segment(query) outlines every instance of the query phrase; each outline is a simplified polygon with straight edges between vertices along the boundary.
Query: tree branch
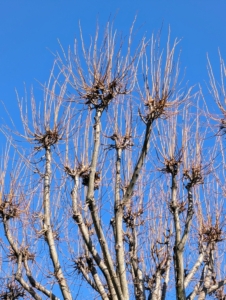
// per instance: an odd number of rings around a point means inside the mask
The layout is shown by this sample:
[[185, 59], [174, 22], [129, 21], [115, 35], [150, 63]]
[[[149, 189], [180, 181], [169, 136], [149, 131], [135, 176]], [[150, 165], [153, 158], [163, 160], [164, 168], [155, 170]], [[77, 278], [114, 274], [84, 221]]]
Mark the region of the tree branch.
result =
[[172, 185], [171, 189], [172, 189], [171, 203], [170, 205], [173, 216], [175, 232], [176, 238], [175, 237], [174, 252], [174, 262], [175, 276], [176, 286], [177, 300], [184, 300], [186, 299], [185, 295], [184, 280], [184, 273], [183, 252], [183, 248], [180, 247], [181, 237], [181, 229], [179, 215], [179, 209], [177, 201], [177, 180], [178, 164], [176, 161], [175, 163], [172, 167], [172, 173], [171, 171], [172, 179]]
[[21, 252], [18, 256], [17, 265], [17, 270], [15, 278], [16, 278], [16, 279], [21, 285], [34, 299], [38, 300], [42, 300], [42, 298], [35, 292], [33, 288], [28, 285], [24, 279], [23, 279], [21, 270], [22, 260], [22, 254]]
[[152, 291], [152, 295], [151, 300], [160, 300], [161, 298], [161, 270], [157, 270], [155, 274], [155, 287], [153, 293]]
[[185, 226], [184, 230], [183, 235], [179, 244], [180, 249], [183, 250], [185, 245], [188, 238], [189, 233], [192, 220], [194, 212], [193, 203], [192, 187], [192, 184], [190, 183], [186, 186], [188, 193], [188, 207], [186, 220], [185, 222]]
[[122, 200], [122, 205], [125, 206], [128, 202], [130, 199], [132, 195], [134, 186], [136, 183], [138, 179], [139, 175], [144, 163], [148, 151], [149, 145], [150, 135], [151, 137], [152, 122], [150, 121], [146, 124], [146, 128], [144, 140], [141, 152], [138, 160], [134, 169], [134, 171], [132, 177], [128, 186], [126, 190], [126, 192]]
[[14, 239], [11, 234], [9, 227], [9, 223], [5, 215], [3, 215], [3, 222], [5, 234], [8, 241], [11, 247], [16, 255], [17, 257], [19, 254], [19, 250], [15, 241], [14, 240]]
[[185, 278], [184, 284], [185, 288], [186, 288], [195, 274], [201, 265], [203, 261], [204, 257], [204, 252], [200, 253], [200, 254], [196, 262], [188, 274]]
[[99, 150], [100, 140], [100, 120], [103, 110], [97, 109], [96, 112], [94, 130], [95, 130], [94, 137], [94, 147], [90, 169], [88, 189], [87, 194], [86, 201], [88, 204], [91, 214], [96, 233], [103, 253], [105, 261], [109, 271], [115, 290], [119, 299], [123, 299], [123, 296], [121, 288], [120, 283], [115, 272], [113, 263], [111, 255], [109, 251], [106, 239], [99, 219], [98, 210], [97, 206], [95, 202], [94, 193], [94, 183], [97, 164]]
[[65, 300], [72, 300], [72, 297], [61, 267], [55, 245], [53, 233], [51, 225], [51, 221], [50, 198], [50, 191], [51, 169], [51, 145], [50, 147], [49, 145], [45, 147], [45, 156], [46, 160], [45, 164], [44, 185], [44, 195], [43, 200], [44, 212], [44, 216], [43, 225], [45, 233], [47, 243], [49, 247], [50, 257], [52, 261], [54, 268], [54, 273], [58, 282], [63, 296]]
[[216, 291], [220, 288], [226, 284], [226, 279], [219, 281], [215, 284], [211, 286], [208, 290], [208, 294], [210, 294]]
[[129, 244], [130, 263], [131, 265], [132, 270], [132, 274], [134, 285], [135, 296], [136, 300], [144, 300], [145, 298], [145, 292], [143, 276], [142, 272], [139, 267], [138, 263], [137, 248], [137, 235], [135, 227], [135, 218], [132, 222], [134, 223], [127, 227], [132, 232], [128, 234]]
[[82, 215], [78, 209], [77, 200], [78, 194], [77, 196], [78, 184], [78, 175], [75, 175], [74, 180], [74, 186], [71, 193], [72, 201], [73, 213], [73, 217], [76, 222], [77, 223], [82, 236], [85, 243], [90, 253], [95, 261], [102, 272], [107, 282], [112, 298], [112, 299], [117, 300], [117, 298], [114, 287], [112, 281], [112, 280], [107, 267], [105, 263], [101, 258], [93, 244], [87, 227], [84, 222]]
[[171, 260], [170, 255], [168, 255], [167, 264], [166, 262], [166, 267], [165, 280], [163, 284], [162, 291], [162, 295], [161, 300], [165, 300], [166, 296], [166, 294], [169, 282], [170, 268], [170, 264]]
[[32, 275], [32, 274], [28, 265], [27, 259], [25, 257], [24, 260], [24, 264], [26, 272], [27, 277], [29, 281], [32, 286], [40, 291], [50, 298], [50, 299], [54, 300], [58, 300], [60, 299], [56, 297], [53, 293], [48, 290], [42, 285], [38, 282], [36, 281]]
[[97, 288], [96, 290], [99, 292], [103, 300], [109, 300], [109, 298], [100, 279], [95, 267], [94, 268], [93, 261], [90, 257], [88, 260], [89, 270], [90, 270], [92, 275], [94, 279], [95, 285]]
[[116, 169], [115, 190], [115, 243], [118, 273], [120, 281], [122, 292], [125, 300], [129, 299], [128, 283], [127, 280], [126, 276], [125, 257], [124, 249], [123, 236], [122, 219], [123, 221], [123, 210], [122, 206], [120, 202], [120, 187], [121, 179], [120, 175], [121, 169], [121, 159], [122, 149], [118, 148], [116, 148]]
[[186, 300], [194, 300], [199, 291], [201, 284], [200, 280], [196, 285], [194, 289], [186, 298]]

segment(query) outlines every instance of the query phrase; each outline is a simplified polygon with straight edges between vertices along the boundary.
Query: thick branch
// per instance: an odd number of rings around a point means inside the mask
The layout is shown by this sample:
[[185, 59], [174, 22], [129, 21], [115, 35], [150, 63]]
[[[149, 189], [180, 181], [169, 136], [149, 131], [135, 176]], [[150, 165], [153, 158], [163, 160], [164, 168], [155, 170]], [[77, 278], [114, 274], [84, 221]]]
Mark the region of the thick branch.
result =
[[45, 155], [46, 161], [44, 179], [44, 196], [43, 200], [44, 212], [44, 220], [43, 225], [45, 232], [46, 240], [49, 247], [50, 256], [54, 267], [54, 273], [57, 279], [63, 296], [65, 300], [72, 300], [72, 297], [70, 292], [65, 278], [63, 274], [56, 249], [53, 233], [51, 225], [51, 220], [50, 197], [50, 188], [51, 166], [51, 150], [49, 145], [45, 149]]
[[179, 246], [181, 250], [183, 250], [185, 246], [186, 242], [188, 238], [189, 233], [192, 220], [193, 214], [194, 214], [193, 201], [192, 189], [192, 185], [190, 184], [188, 184], [186, 188], [187, 188], [188, 194], [188, 206], [187, 215], [185, 223], [185, 226], [182, 238], [181, 239], [180, 244]]
[[170, 265], [171, 261], [170, 255], [168, 255], [168, 257], [166, 267], [165, 280], [163, 284], [162, 291], [162, 295], [161, 300], [165, 300], [166, 296], [166, 294], [169, 282], [170, 269]]
[[208, 291], [208, 294], [210, 294], [217, 291], [217, 290], [226, 284], [226, 279], [219, 281], [215, 284], [210, 287]]
[[32, 275], [32, 274], [28, 265], [27, 259], [25, 257], [24, 262], [24, 264], [26, 272], [27, 277], [31, 285], [35, 288], [43, 293], [48, 297], [53, 300], [58, 300], [60, 299], [56, 297], [53, 293], [48, 290], [42, 285], [38, 282], [36, 281]]
[[124, 248], [123, 237], [123, 230], [122, 226], [123, 218], [123, 210], [122, 206], [120, 202], [120, 184], [121, 180], [120, 176], [121, 162], [121, 158], [122, 150], [117, 148], [116, 167], [115, 192], [115, 243], [117, 263], [118, 273], [120, 281], [122, 292], [125, 300], [129, 299], [129, 295], [128, 286], [126, 275], [125, 258]]
[[[78, 225], [80, 231], [84, 241], [90, 253], [98, 266], [102, 272], [107, 282], [111, 295], [112, 299], [117, 300], [117, 298], [114, 287], [112, 281], [112, 280], [107, 267], [105, 263], [101, 258], [93, 244], [87, 227], [84, 222], [82, 215], [79, 210], [78, 207], [77, 200], [78, 194], [77, 196], [78, 184], [78, 176], [75, 176], [74, 181], [74, 187], [71, 193], [72, 198], [73, 216], [74, 219]], [[101, 293], [101, 290], [98, 292]]]
[[94, 279], [95, 285], [103, 300], [109, 300], [109, 298], [100, 279], [95, 267], [94, 267], [92, 259], [89, 259], [88, 262], [89, 268]]
[[23, 279], [21, 270], [22, 262], [22, 256], [21, 252], [18, 256], [17, 265], [17, 270], [15, 278], [21, 285], [34, 299], [38, 300], [42, 300], [42, 298], [36, 293], [32, 287], [30, 287], [28, 283]]
[[123, 296], [120, 284], [114, 269], [114, 266], [111, 255], [109, 251], [107, 243], [101, 224], [98, 213], [98, 208], [95, 202], [94, 195], [94, 183], [96, 170], [99, 151], [100, 139], [100, 119], [102, 112], [98, 108], [96, 111], [94, 130], [95, 130], [94, 137], [94, 147], [91, 164], [90, 169], [89, 181], [86, 201], [88, 203], [92, 218], [95, 229], [107, 266], [116, 292], [119, 299], [123, 299]]
[[177, 200], [177, 179], [176, 175], [178, 174], [172, 174], [172, 184], [171, 188], [172, 192], [171, 197], [171, 210], [173, 215], [175, 232], [176, 237], [175, 240], [175, 246], [179, 246], [181, 239], [181, 230], [179, 214], [179, 210]]
[[[87, 259], [88, 268], [85, 267], [81, 265], [79, 266], [79, 270], [82, 274], [84, 278], [91, 287], [98, 292], [103, 300], [109, 300], [109, 298], [97, 273], [96, 269], [93, 264], [93, 259], [89, 257]], [[90, 271], [92, 275], [94, 280], [91, 279], [88, 273]]]
[[203, 261], [204, 257], [204, 252], [200, 253], [200, 254], [196, 262], [186, 277], [184, 283], [185, 288], [186, 288], [195, 274], [201, 265]]
[[152, 295], [151, 300], [160, 300], [161, 298], [161, 270], [157, 270], [155, 274], [156, 275], [155, 280], [155, 287], [153, 293], [152, 291]]
[[[129, 236], [129, 244], [130, 260], [132, 269], [132, 273], [134, 285], [135, 295], [136, 300], [144, 300], [145, 298], [145, 293], [143, 276], [142, 272], [139, 267], [138, 263], [137, 248], [137, 237], [136, 230], [134, 225], [132, 225], [131, 228], [131, 233]], [[134, 222], [135, 224], [135, 219]]]
[[174, 260], [175, 276], [176, 286], [177, 300], [184, 300], [186, 299], [185, 295], [184, 282], [184, 271], [183, 254], [183, 250], [180, 246], [181, 238], [181, 229], [179, 215], [179, 210], [177, 202], [177, 177], [176, 179], [177, 173], [177, 165], [175, 165], [175, 172], [172, 172], [172, 188], [171, 186], [172, 191], [171, 208], [173, 216], [175, 232], [176, 238], [175, 236], [174, 255]]
[[80, 267], [79, 270], [82, 274], [84, 278], [87, 282], [95, 291], [99, 293], [99, 291], [95, 283], [89, 276], [87, 272], [84, 268]]
[[202, 271], [200, 279], [196, 285], [195, 286], [193, 291], [188, 295], [186, 299], [189, 300], [194, 300], [197, 294], [199, 293], [201, 285], [202, 285], [204, 281], [205, 269], [205, 265]]
[[193, 291], [187, 296], [186, 300], [194, 300], [199, 291], [201, 284], [201, 282], [198, 282], [195, 287]]
[[5, 235], [10, 245], [14, 252], [17, 256], [19, 255], [19, 251], [16, 243], [14, 238], [12, 237], [9, 227], [9, 222], [6, 217], [7, 216], [3, 216], [3, 223], [4, 227]]
[[204, 300], [209, 292], [209, 291], [212, 286], [212, 280], [214, 272], [214, 268], [213, 253], [213, 249], [210, 249], [208, 255], [209, 253], [208, 258], [206, 264], [203, 271], [204, 278], [203, 283], [203, 287], [201, 291], [199, 292], [199, 296], [198, 300]]
[[145, 159], [146, 158], [149, 146], [149, 142], [151, 134], [152, 122], [150, 122], [146, 124], [146, 130], [143, 144], [141, 152], [133, 173], [132, 177], [128, 186], [125, 194], [122, 200], [122, 203], [124, 207], [127, 204], [131, 197], [133, 192], [134, 187], [138, 179], [139, 175], [144, 163]]

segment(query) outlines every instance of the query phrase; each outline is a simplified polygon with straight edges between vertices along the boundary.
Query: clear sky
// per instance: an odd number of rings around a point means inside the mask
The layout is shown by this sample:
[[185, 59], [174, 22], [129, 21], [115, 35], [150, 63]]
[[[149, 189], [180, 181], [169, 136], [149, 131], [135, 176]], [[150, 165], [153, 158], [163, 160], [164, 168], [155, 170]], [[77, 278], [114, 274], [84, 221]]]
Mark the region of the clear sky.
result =
[[54, 52], [59, 49], [58, 38], [66, 49], [69, 44], [73, 45], [74, 38], [78, 35], [78, 22], [81, 21], [84, 35], [88, 36], [94, 32], [97, 20], [102, 27], [111, 16], [116, 16], [115, 27], [126, 35], [135, 15], [137, 14], [137, 28], [141, 27], [140, 32], [150, 36], [153, 31], [157, 32], [163, 23], [163, 39], [167, 34], [168, 26], [171, 26], [172, 37], [183, 38], [180, 46], [182, 50], [181, 67], [187, 67], [186, 78], [193, 84], [207, 79], [206, 62], [206, 56], [208, 52], [215, 69], [218, 71], [218, 46], [222, 52], [222, 56], [226, 58], [226, 46], [225, 31], [226, 19], [225, 15], [226, 9], [226, 0], [220, 0], [134, 0], [107, 0], [82, 0], [78, 1], [72, 0], [25, 0], [0, 0], [0, 100], [5, 102], [12, 113], [16, 104], [15, 87], [19, 90], [22, 96], [25, 82], [28, 87], [37, 80], [44, 82], [48, 79], [53, 57], [49, 49]]

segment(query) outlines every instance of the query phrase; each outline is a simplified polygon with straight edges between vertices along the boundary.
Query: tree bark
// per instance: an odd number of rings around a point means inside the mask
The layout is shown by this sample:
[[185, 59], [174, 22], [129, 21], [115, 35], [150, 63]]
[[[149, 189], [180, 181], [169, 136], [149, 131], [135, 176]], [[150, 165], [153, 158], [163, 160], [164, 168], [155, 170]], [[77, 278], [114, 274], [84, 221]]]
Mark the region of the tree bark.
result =
[[48, 145], [45, 149], [45, 159], [46, 159], [45, 163], [44, 186], [44, 195], [43, 199], [44, 215], [43, 225], [45, 233], [46, 239], [49, 249], [50, 257], [54, 267], [54, 273], [59, 284], [64, 300], [72, 300], [72, 297], [61, 267], [58, 256], [56, 248], [52, 229], [51, 222], [50, 196], [51, 169], [51, 149]]

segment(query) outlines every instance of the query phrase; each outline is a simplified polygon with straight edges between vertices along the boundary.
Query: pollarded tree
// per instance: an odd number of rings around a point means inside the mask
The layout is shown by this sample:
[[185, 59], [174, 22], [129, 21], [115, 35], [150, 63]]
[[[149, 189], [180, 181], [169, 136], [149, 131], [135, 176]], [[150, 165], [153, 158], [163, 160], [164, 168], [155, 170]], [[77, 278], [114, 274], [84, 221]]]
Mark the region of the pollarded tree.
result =
[[[30, 99], [18, 100], [24, 132], [2, 127], [8, 142], [2, 157], [0, 189], [1, 193], [0, 211], [2, 231], [1, 247], [2, 251], [1, 272], [1, 299], [79, 299], [84, 298], [122, 300], [135, 299], [162, 300], [176, 297], [178, 300], [205, 299], [211, 296], [221, 300], [225, 299], [224, 286], [226, 282], [224, 269], [225, 257], [224, 251], [225, 169], [224, 149], [222, 136], [225, 132], [225, 119], [220, 119], [220, 125], [214, 130], [213, 122], [219, 118], [209, 114], [201, 90], [194, 92], [192, 88], [180, 86], [179, 60], [175, 59], [178, 40], [171, 45], [169, 38], [165, 50], [161, 52], [159, 39], [142, 40], [135, 50], [132, 44], [132, 29], [127, 41], [119, 38], [108, 23], [102, 42], [98, 38], [99, 30], [87, 49], [82, 34], [80, 42], [76, 41], [74, 51], [69, 50], [61, 56], [57, 54], [48, 84], [43, 86], [44, 98], [39, 104], [31, 91]], [[226, 111], [220, 97], [225, 96], [223, 79], [225, 69], [222, 62], [222, 75], [221, 95], [209, 63], [210, 89], [224, 117]], [[22, 145], [16, 142], [18, 136], [25, 141]]]

